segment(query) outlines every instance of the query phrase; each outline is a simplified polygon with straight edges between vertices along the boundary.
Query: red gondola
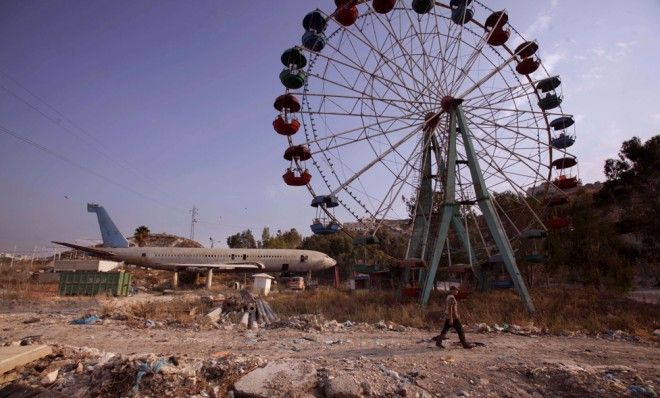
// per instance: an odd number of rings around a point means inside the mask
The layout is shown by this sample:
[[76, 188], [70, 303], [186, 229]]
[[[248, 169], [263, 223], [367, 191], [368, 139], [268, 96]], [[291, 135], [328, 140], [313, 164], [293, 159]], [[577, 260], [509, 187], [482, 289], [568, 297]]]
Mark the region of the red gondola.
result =
[[282, 177], [284, 181], [287, 185], [294, 186], [303, 186], [308, 184], [311, 180], [311, 174], [305, 169], [301, 174], [297, 176], [293, 170], [289, 168]]
[[570, 221], [564, 218], [560, 217], [555, 217], [548, 219], [546, 222], [546, 226], [547, 228], [556, 230], [565, 228], [569, 226], [570, 225]]
[[537, 43], [535, 42], [528, 41], [521, 44], [515, 49], [515, 53], [522, 59], [524, 58], [528, 58], [535, 54], [538, 49], [539, 48]]
[[554, 160], [551, 164], [551, 166], [556, 168], [559, 169], [569, 168], [574, 166], [577, 165], [577, 161], [575, 158], [571, 157], [563, 157], [565, 158], [561, 158]]
[[289, 93], [278, 96], [274, 103], [274, 108], [281, 112], [285, 110], [289, 111], [294, 113], [300, 111], [301, 107], [300, 103], [297, 98], [293, 95]]
[[284, 159], [291, 161], [295, 160], [304, 161], [311, 159], [311, 153], [308, 147], [301, 145], [295, 145], [288, 147], [284, 154]]
[[535, 72], [540, 66], [540, 60], [533, 58], [526, 58], [517, 63], [516, 69], [517, 72], [524, 75], [528, 75]]
[[344, 7], [338, 8], [335, 14], [335, 19], [342, 25], [348, 27], [355, 23], [359, 15], [358, 10], [356, 6], [350, 7]]
[[301, 125], [297, 119], [293, 119], [287, 123], [282, 116], [278, 116], [273, 123], [274, 130], [279, 134], [283, 135], [290, 136], [296, 133], [299, 129]]
[[553, 184], [557, 187], [561, 189], [569, 189], [577, 187], [578, 183], [577, 177], [567, 177], [562, 175], [557, 179], [553, 180]]
[[487, 30], [496, 29], [501, 29], [504, 25], [508, 23], [508, 14], [503, 11], [498, 11], [492, 13], [486, 20], [484, 24]]
[[493, 30], [488, 39], [488, 44], [494, 46], [499, 46], [505, 44], [509, 38], [511, 33], [509, 29], [502, 29], [498, 28], [498, 29]]
[[396, 0], [373, 0], [373, 4], [372, 5], [375, 11], [378, 13], [384, 14], [389, 12], [394, 8], [396, 4]]

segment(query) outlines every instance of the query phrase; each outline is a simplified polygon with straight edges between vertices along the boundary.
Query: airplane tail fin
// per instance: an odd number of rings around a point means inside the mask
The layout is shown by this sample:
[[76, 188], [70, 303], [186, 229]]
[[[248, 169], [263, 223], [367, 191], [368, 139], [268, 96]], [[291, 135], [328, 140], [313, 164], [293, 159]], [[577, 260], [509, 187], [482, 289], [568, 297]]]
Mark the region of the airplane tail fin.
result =
[[125, 238], [119, 231], [104, 208], [97, 204], [87, 204], [87, 212], [96, 213], [102, 237], [104, 247], [125, 248], [129, 247], [128, 241]]

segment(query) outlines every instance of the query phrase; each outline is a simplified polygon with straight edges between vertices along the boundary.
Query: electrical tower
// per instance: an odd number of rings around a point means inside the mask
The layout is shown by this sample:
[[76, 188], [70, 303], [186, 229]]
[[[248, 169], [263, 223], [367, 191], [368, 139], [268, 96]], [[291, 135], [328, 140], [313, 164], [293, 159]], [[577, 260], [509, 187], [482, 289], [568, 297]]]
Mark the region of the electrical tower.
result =
[[190, 239], [194, 241], [195, 225], [198, 221], [197, 217], [198, 213], [198, 210], [195, 204], [190, 212], [191, 214], [191, 220]]

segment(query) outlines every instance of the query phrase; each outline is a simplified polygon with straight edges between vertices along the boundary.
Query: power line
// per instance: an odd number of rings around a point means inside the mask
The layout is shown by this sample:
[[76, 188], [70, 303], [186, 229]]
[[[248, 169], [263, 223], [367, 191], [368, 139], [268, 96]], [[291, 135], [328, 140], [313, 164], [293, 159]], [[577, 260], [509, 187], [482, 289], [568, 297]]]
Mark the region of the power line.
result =
[[28, 138], [24, 137], [4, 126], [0, 123], [0, 132], [4, 133], [55, 157], [75, 167], [101, 179], [113, 185], [123, 189], [143, 198], [154, 202], [164, 207], [180, 210], [183, 210], [166, 204], [157, 199], [142, 193], [128, 186], [113, 180], [110, 178], [86, 166], [76, 162], [59, 153], [56, 152]]
[[[15, 98], [41, 115], [66, 132], [70, 134], [95, 151], [103, 156], [112, 163], [128, 171], [136, 177], [149, 184], [153, 184], [153, 180], [144, 177], [138, 169], [119, 157], [103, 150], [106, 145], [95, 136], [50, 104], [45, 100], [27, 88], [14, 78], [6, 73], [0, 70], [0, 74], [11, 81], [30, 95], [38, 100], [58, 116], [61, 120], [56, 120], [50, 115], [44, 112], [31, 102], [1, 83], [0, 87]], [[88, 141], [71, 129], [61, 123], [62, 120], [67, 122], [74, 127], [84, 135], [96, 143], [96, 145]]]

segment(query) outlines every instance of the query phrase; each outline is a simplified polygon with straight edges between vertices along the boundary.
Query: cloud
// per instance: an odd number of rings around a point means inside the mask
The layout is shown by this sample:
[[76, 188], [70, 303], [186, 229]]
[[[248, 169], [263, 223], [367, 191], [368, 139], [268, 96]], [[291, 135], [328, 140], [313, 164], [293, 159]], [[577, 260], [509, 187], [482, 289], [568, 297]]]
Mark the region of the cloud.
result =
[[624, 50], [628, 50], [633, 47], [637, 45], [638, 43], [637, 41], [633, 40], [634, 41], [622, 42], [617, 42], [615, 45], [619, 48], [623, 49]]
[[543, 65], [550, 74], [552, 73], [557, 64], [561, 62], [567, 58], [565, 52], [552, 52], [543, 56], [542, 61]]
[[552, 21], [552, 16], [547, 13], [540, 13], [537, 17], [525, 31], [523, 35], [526, 38], [530, 38], [539, 34], [545, 31], [549, 28]]

